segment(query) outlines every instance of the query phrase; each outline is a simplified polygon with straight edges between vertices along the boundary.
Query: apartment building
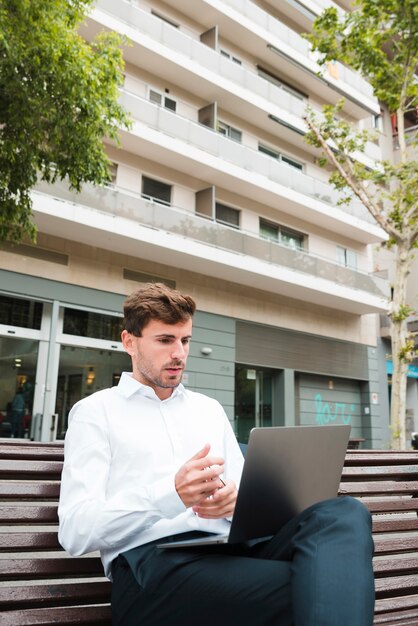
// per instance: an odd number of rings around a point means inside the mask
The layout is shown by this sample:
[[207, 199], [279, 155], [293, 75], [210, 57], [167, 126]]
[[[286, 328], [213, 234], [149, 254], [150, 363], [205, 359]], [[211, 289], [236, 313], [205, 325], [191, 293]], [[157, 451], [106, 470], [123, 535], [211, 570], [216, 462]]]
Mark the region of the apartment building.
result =
[[[163, 281], [193, 295], [199, 304], [184, 385], [214, 397], [223, 404], [240, 441], [245, 441], [252, 426], [351, 423], [353, 438], [365, 439], [368, 446], [382, 447], [389, 438], [387, 412], [381, 410], [376, 314], [387, 311], [388, 282], [373, 273], [372, 248], [386, 237], [357, 200], [339, 207], [337, 192], [327, 183], [327, 173], [317, 166], [315, 151], [303, 142], [305, 109], [347, 98], [343, 114], [363, 129], [381, 123], [381, 110], [368, 83], [340, 64], [330, 65], [319, 74], [319, 65], [302, 35], [329, 0], [155, 0], [98, 0], [81, 32], [88, 39], [103, 28], [126, 34], [132, 44], [125, 49], [126, 71], [121, 100], [134, 120], [130, 132], [121, 132], [122, 148], [107, 144], [113, 179], [108, 188], [85, 187], [78, 196], [64, 184], [39, 184], [32, 194], [39, 233], [37, 246], [2, 247], [0, 254], [0, 321], [1, 371], [0, 410], [7, 419], [7, 408], [18, 386], [23, 386], [26, 396], [29, 434], [36, 439], [51, 440], [64, 437], [69, 409], [77, 399], [115, 383], [129, 362], [119, 341], [123, 298], [145, 280]], [[370, 143], [363, 158], [371, 164], [380, 154], [380, 145]]]

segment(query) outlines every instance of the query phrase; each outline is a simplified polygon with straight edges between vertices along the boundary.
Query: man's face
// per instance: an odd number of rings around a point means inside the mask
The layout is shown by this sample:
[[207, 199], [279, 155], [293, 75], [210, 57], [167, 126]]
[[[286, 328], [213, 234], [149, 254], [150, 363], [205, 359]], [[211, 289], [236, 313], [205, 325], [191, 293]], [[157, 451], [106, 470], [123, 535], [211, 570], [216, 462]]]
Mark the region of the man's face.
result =
[[189, 350], [189, 344], [192, 332], [192, 319], [174, 324], [167, 324], [158, 320], [151, 320], [142, 331], [142, 336], [137, 337], [124, 330], [122, 334], [122, 341], [125, 349], [132, 359], [133, 377], [140, 382], [153, 388], [160, 399], [166, 399], [171, 395], [172, 391], [181, 381]]

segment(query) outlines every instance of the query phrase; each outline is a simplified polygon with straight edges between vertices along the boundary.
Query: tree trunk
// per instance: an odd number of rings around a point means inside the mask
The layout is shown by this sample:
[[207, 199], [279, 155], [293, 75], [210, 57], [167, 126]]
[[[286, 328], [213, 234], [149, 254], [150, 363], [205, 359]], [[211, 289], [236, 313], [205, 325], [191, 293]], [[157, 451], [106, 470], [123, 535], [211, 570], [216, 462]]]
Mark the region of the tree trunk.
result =
[[393, 368], [392, 379], [391, 412], [391, 433], [392, 449], [406, 450], [406, 396], [408, 360], [405, 350], [408, 338], [406, 303], [406, 289], [410, 263], [410, 253], [398, 242], [395, 257], [395, 278], [394, 282], [392, 306], [390, 315], [392, 319], [391, 330]]

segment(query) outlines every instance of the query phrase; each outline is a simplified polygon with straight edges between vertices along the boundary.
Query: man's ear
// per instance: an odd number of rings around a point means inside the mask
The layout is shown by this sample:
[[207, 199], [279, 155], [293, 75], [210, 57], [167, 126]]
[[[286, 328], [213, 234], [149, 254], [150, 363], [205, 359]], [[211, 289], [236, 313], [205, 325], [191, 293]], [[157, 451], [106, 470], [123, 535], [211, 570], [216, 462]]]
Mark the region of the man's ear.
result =
[[123, 330], [121, 334], [121, 338], [123, 346], [126, 352], [130, 355], [132, 355], [133, 349], [133, 337], [127, 330]]

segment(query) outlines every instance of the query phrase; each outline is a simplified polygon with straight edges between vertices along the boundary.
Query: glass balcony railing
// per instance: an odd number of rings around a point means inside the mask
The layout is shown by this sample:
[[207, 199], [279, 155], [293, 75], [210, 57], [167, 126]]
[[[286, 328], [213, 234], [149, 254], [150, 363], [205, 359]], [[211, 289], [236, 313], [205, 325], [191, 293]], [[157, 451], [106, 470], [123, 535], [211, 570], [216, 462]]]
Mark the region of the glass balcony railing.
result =
[[51, 185], [40, 181], [33, 193], [44, 194], [103, 213], [128, 219], [148, 227], [171, 233], [211, 246], [239, 254], [248, 256], [310, 276], [320, 277], [337, 284], [342, 285], [380, 297], [387, 297], [387, 282], [379, 277], [339, 265], [301, 250], [295, 250], [280, 244], [261, 238], [254, 234], [234, 229], [180, 208], [169, 207], [142, 197], [141, 195], [115, 188], [94, 186], [85, 184], [80, 194], [70, 190], [64, 181]]
[[[293, 50], [301, 54], [307, 61], [316, 63], [317, 56], [312, 52], [310, 44], [296, 32], [256, 5], [248, 0], [223, 0], [223, 2], [229, 6], [234, 8], [239, 14], [244, 16], [252, 23], [260, 26], [275, 38], [278, 42], [283, 43]], [[337, 63], [339, 79], [341, 82], [341, 87], [345, 83], [367, 97], [375, 101], [372, 88], [370, 84], [358, 74], [339, 63]]]
[[[131, 93], [123, 89], [121, 96], [121, 102], [134, 119], [166, 135], [183, 141], [210, 154], [245, 170], [243, 176], [244, 180], [249, 172], [267, 177], [271, 181], [328, 205], [336, 209], [340, 195], [331, 185], [309, 176], [258, 151], [226, 138], [212, 129], [192, 121]], [[360, 201], [353, 198], [350, 204], [341, 206], [340, 210], [370, 224], [375, 224], [374, 219]]]
[[[273, 84], [247, 69], [232, 62], [195, 38], [188, 35], [181, 30], [172, 27], [151, 14], [125, 0], [119, 0], [116, 4], [115, 0], [98, 0], [97, 5], [101, 10], [116, 15], [118, 19], [126, 23], [172, 50], [194, 61], [215, 75], [228, 79], [246, 89], [249, 93], [257, 95], [288, 112], [300, 119], [300, 127], [304, 128], [303, 118], [306, 111], [306, 103], [278, 86]], [[380, 150], [375, 146], [371, 144], [366, 146], [366, 155], [373, 159], [380, 159]], [[310, 45], [294, 32], [289, 31], [303, 43], [302, 48], [305, 52]], [[289, 35], [285, 27], [286, 41], [290, 40]]]

